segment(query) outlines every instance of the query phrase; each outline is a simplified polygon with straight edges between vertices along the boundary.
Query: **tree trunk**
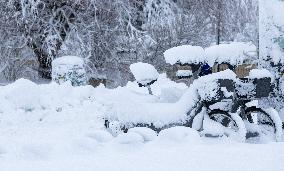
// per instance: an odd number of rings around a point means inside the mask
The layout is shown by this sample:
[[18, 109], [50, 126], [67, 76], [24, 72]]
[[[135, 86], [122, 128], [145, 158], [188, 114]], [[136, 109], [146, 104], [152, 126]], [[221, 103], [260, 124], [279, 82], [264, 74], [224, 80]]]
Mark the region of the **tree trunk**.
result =
[[30, 46], [37, 58], [39, 63], [38, 73], [40, 78], [49, 79], [51, 79], [51, 60], [48, 56], [47, 54], [46, 54], [39, 48], [38, 47], [35, 43], [31, 43], [31, 45]]
[[216, 28], [217, 26], [216, 31], [216, 44], [219, 45], [221, 40], [221, 19], [222, 7], [221, 0], [218, 0], [217, 9], [217, 24]]

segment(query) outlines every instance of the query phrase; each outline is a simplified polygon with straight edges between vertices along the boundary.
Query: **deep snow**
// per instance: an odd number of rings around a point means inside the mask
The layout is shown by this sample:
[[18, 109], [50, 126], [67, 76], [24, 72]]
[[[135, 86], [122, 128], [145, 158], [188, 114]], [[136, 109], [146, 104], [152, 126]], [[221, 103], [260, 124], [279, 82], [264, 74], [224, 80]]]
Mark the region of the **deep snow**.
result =
[[[72, 87], [68, 83], [61, 85], [53, 84], [37, 85], [29, 81], [21, 79], [10, 85], [1, 87], [0, 92], [0, 165], [1, 171], [19, 171], [48, 170], [52, 171], [113, 170], [232, 170], [282, 170], [284, 166], [284, 142], [279, 143], [264, 141], [260, 144], [240, 143], [228, 138], [208, 138], [200, 137], [200, 133], [190, 128], [178, 127], [165, 130], [157, 137], [150, 129], [131, 129], [128, 134], [121, 134], [116, 137], [107, 132], [103, 126], [103, 118], [107, 113], [118, 110], [139, 110], [142, 104], [168, 103], [176, 103], [168, 101], [176, 101], [185, 93], [186, 86], [174, 83], [166, 79], [161, 75], [156, 84], [155, 95], [151, 96], [146, 93], [143, 88], [135, 87], [135, 82], [130, 84], [126, 87], [122, 87], [112, 90], [103, 87], [93, 88], [88, 86], [82, 87]], [[174, 99], [160, 97], [174, 97], [161, 94], [168, 92], [162, 89], [175, 89], [177, 93]], [[184, 102], [190, 102], [190, 99], [184, 99]]]

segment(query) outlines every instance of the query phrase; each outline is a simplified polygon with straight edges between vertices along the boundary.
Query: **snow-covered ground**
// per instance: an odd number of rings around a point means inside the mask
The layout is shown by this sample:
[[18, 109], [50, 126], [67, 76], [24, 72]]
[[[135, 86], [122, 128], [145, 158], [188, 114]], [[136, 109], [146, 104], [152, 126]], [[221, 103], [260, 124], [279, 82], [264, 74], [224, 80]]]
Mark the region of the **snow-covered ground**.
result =
[[259, 170], [284, 170], [284, 142], [274, 142], [264, 141], [260, 144], [240, 143], [227, 138], [210, 138], [200, 137], [198, 132], [190, 128], [178, 127], [163, 131], [157, 136], [149, 130], [132, 130], [128, 133], [114, 136], [105, 130], [103, 117], [113, 112], [139, 112], [144, 104], [169, 104], [177, 102], [185, 92], [187, 88], [184, 84], [177, 84], [168, 80], [163, 74], [153, 86], [153, 96], [148, 94], [147, 89], [141, 88], [134, 82], [130, 82], [126, 87], [122, 87], [112, 90], [103, 87], [93, 88], [88, 86], [82, 87], [72, 87], [67, 83], [63, 85], [51, 84], [38, 85], [23, 79], [7, 86], [1, 87], [0, 94], [0, 171], [7, 171], [66, 171], [105, 170], [194, 170], [240, 170], [244, 171]]

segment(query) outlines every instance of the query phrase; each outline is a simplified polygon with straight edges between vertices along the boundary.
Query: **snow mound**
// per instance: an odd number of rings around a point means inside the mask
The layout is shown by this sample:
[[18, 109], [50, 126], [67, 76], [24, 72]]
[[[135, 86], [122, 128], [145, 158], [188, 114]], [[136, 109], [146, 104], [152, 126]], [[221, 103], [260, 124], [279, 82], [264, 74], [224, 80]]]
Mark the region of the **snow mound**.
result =
[[[184, 83], [177, 83], [169, 79], [166, 74], [160, 74], [156, 82], [151, 85], [151, 90], [152, 88], [153, 95], [157, 96], [160, 100], [158, 101], [167, 102], [175, 102], [179, 100], [182, 95], [188, 88]], [[138, 87], [140, 86], [136, 83], [138, 82], [128, 82], [126, 86], [126, 88], [134, 92], [141, 94], [148, 95], [149, 93], [147, 88], [145, 87]]]
[[102, 130], [98, 130], [96, 131], [92, 132], [94, 133], [90, 133], [86, 136], [88, 137], [96, 140], [96, 141], [104, 143], [104, 142], [108, 142], [113, 139], [113, 137], [109, 132]]
[[13, 108], [22, 109], [29, 111], [33, 110], [40, 107], [39, 104], [40, 99], [39, 96], [37, 96], [40, 92], [39, 87], [34, 83], [28, 80], [24, 79], [20, 79], [13, 83], [13, 84], [2, 87], [1, 88], [2, 91], [0, 91], [2, 98], [4, 97], [4, 99], [8, 101]]
[[132, 99], [129, 103], [118, 102], [113, 105], [111, 110], [106, 117], [112, 120], [116, 120], [124, 124], [137, 124], [141, 123], [154, 124], [155, 127], [160, 128], [166, 125], [177, 123], [181, 123], [185, 122], [188, 118], [188, 112], [190, 112], [201, 99], [207, 99], [211, 97], [216, 97], [218, 87], [217, 80], [220, 79], [236, 79], [236, 76], [234, 72], [230, 70], [226, 70], [221, 72], [199, 78], [199, 79], [194, 81], [192, 85], [188, 88], [181, 98], [178, 101], [174, 103], [148, 102], [142, 103], [140, 102], [136, 103], [136, 100]]
[[233, 42], [225, 44], [214, 45], [205, 49], [201, 47], [197, 46], [185, 45], [171, 48], [164, 52], [164, 55], [166, 62], [172, 65], [176, 63], [187, 64], [194, 64], [203, 63], [207, 62], [210, 66], [213, 66], [215, 62], [220, 63], [228, 63], [234, 65], [242, 64], [245, 60], [250, 59], [254, 56], [256, 56], [257, 48], [253, 43], [249, 42]]
[[219, 137], [223, 136], [225, 132], [224, 127], [222, 124], [211, 119], [210, 119], [208, 115], [204, 115], [203, 125], [203, 129], [205, 129], [201, 132], [204, 134], [208, 134], [213, 136], [217, 136]]
[[130, 65], [130, 69], [135, 78], [137, 82], [142, 84], [145, 85], [153, 81], [158, 79], [159, 75], [159, 74], [155, 68], [151, 65], [147, 63], [138, 62]]
[[258, 78], [256, 79], [265, 78], [271, 78], [272, 81], [274, 78], [274, 77], [271, 72], [266, 69], [252, 69], [250, 72], [248, 77], [252, 79]]
[[132, 128], [128, 130], [129, 133], [132, 132], [136, 133], [140, 135], [144, 138], [144, 141], [152, 141], [157, 137], [157, 133], [151, 129], [150, 128], [142, 127], [134, 127], [136, 128]]
[[128, 133], [124, 133], [120, 134], [115, 138], [115, 142], [122, 144], [131, 144], [142, 143], [144, 142], [144, 138], [139, 134], [135, 132], [130, 132]]
[[166, 62], [172, 65], [179, 62], [179, 63], [183, 64], [192, 63], [203, 63], [205, 60], [205, 55], [204, 50], [203, 48], [199, 46], [183, 45], [184, 46], [180, 46], [174, 47], [165, 51], [164, 54], [164, 55]]
[[191, 128], [187, 127], [177, 126], [178, 127], [174, 127], [163, 130], [159, 133], [159, 138], [163, 140], [167, 140], [176, 141], [180, 142], [186, 140], [187, 144], [188, 142], [192, 143], [196, 143], [200, 142], [200, 137], [199, 133], [195, 130]]
[[232, 42], [228, 44], [224, 44], [216, 45], [206, 48], [205, 51], [206, 60], [210, 66], [213, 66], [215, 62], [220, 63], [228, 63], [232, 65], [236, 65], [241, 64], [246, 60], [251, 58], [251, 56], [255, 56], [257, 51], [257, 49], [255, 45], [251, 43], [239, 42]]
[[0, 99], [0, 103], [6, 103], [5, 108], [2, 108], [2, 110], [8, 109], [13, 110], [21, 109], [27, 112], [30, 112], [36, 110], [40, 111], [43, 110], [52, 110], [60, 112], [64, 108], [71, 108], [78, 105], [82, 104], [82, 102], [89, 99], [92, 94], [94, 89], [90, 86], [74, 87], [69, 83], [67, 82], [61, 85], [54, 83], [48, 84], [38, 85], [28, 80], [20, 79], [15, 82], [9, 85], [1, 87], [0, 94], [1, 95]]

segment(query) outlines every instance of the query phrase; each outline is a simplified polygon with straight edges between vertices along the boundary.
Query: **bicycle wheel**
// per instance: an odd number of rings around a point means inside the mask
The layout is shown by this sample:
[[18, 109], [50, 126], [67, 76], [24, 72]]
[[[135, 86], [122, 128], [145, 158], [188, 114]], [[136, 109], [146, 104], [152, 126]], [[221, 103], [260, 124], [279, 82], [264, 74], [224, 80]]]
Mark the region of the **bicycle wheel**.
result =
[[244, 123], [239, 115], [235, 114], [237, 113], [231, 114], [225, 111], [219, 110], [213, 110], [208, 113], [210, 119], [214, 121], [219, 123], [226, 128], [225, 134], [228, 136], [232, 135], [233, 134], [237, 136], [238, 136], [241, 141], [245, 141], [246, 130], [245, 127]]
[[254, 107], [250, 107], [245, 110], [247, 118], [247, 124], [248, 130], [252, 133], [258, 133], [253, 135], [263, 136], [262, 135], [266, 136], [270, 136], [276, 140], [276, 141], [280, 141], [281, 140], [282, 132], [282, 123], [277, 111], [273, 109], [265, 109]]

